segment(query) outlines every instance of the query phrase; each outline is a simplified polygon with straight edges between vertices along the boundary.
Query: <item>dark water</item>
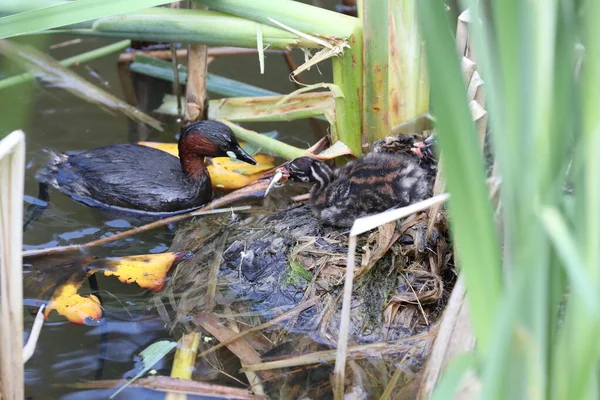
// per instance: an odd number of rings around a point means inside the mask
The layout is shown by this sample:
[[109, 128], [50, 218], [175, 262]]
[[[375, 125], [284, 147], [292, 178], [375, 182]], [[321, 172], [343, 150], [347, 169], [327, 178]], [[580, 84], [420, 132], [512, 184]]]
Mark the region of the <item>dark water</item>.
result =
[[[44, 325], [35, 354], [26, 365], [26, 393], [29, 399], [105, 399], [116, 390], [85, 390], [56, 387], [55, 384], [75, 383], [84, 380], [131, 378], [137, 371], [136, 354], [152, 343], [162, 338], [169, 339], [167, 329], [155, 313], [144, 311], [149, 293], [136, 286], [122, 284], [113, 277], [98, 276], [97, 280], [104, 307], [104, 320], [102, 325], [93, 327], [75, 325], [54, 313]], [[37, 196], [37, 183], [34, 179], [35, 170], [46, 160], [41, 148], [50, 147], [58, 150], [83, 149], [136, 140], [166, 141], [173, 142], [178, 129], [176, 122], [165, 120], [165, 132], [141, 129], [126, 117], [85, 102], [62, 89], [37, 83], [33, 99], [29, 101], [31, 117], [25, 127], [27, 142], [27, 165], [25, 187], [26, 205]], [[49, 205], [42, 217], [35, 221], [24, 233], [24, 248], [29, 249], [83, 243], [144, 224], [144, 222], [103, 213], [80, 204], [51, 188]], [[210, 72], [283, 93], [290, 93], [295, 87], [288, 77], [289, 71], [281, 55], [267, 55], [265, 75], [260, 75], [257, 55], [247, 55], [218, 59], [209, 66]], [[162, 252], [168, 249], [175, 227], [166, 227], [90, 250], [91, 254], [102, 256], [116, 256]], [[259, 123], [242, 125], [262, 132], [277, 130], [285, 142], [301, 147], [313, 144], [318, 137], [307, 120], [286, 123]], [[73, 71], [123, 99], [116, 66], [117, 53], [85, 64], [102, 77], [102, 81], [94, 78], [85, 66], [74, 67]], [[47, 51], [54, 57], [60, 59], [111, 43], [111, 41], [83, 37], [82, 43], [60, 49]], [[308, 83], [331, 82], [330, 63], [325, 63], [320, 67], [321, 75], [314, 69], [303, 76]], [[164, 393], [128, 388], [117, 399], [164, 398]], [[170, 359], [153, 367], [162, 374], [169, 375]], [[30, 313], [25, 311], [25, 328], [27, 337], [32, 321]], [[160, 87], [169, 89], [169, 85], [159, 84], [151, 89], [160, 101]], [[51, 44], [73, 39], [69, 37], [53, 37]], [[303, 54], [297, 49], [294, 53], [297, 62], [302, 63]], [[81, 291], [89, 294], [90, 288], [87, 282]]]

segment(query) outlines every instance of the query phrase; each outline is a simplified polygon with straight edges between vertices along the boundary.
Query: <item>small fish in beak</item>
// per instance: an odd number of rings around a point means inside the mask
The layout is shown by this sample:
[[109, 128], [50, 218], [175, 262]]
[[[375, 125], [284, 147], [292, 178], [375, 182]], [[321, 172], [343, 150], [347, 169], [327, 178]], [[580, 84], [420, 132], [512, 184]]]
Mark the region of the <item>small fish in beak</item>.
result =
[[269, 184], [269, 185], [265, 191], [264, 197], [266, 197], [272, 188], [281, 185], [278, 185], [282, 178], [287, 177], [289, 174], [286, 168], [285, 167], [281, 167], [276, 170], [274, 175]]

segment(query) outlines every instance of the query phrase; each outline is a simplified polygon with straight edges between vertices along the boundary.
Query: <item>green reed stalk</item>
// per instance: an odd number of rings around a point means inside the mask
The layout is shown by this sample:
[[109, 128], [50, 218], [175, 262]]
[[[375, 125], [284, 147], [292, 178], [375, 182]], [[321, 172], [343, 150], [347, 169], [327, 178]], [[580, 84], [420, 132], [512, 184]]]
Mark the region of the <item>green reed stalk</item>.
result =
[[276, 26], [268, 19], [270, 18], [309, 35], [315, 35], [327, 38], [338, 38], [345, 39], [351, 36], [356, 28], [360, 26], [358, 19], [318, 7], [291, 0], [281, 0], [275, 1], [267, 0], [240, 1], [236, 0], [194, 0], [194, 1], [208, 6], [212, 9], [239, 16], [268, 25]]
[[[164, 41], [200, 43], [211, 45], [221, 45], [256, 48], [257, 43], [256, 32], [256, 22], [242, 18], [214, 11], [162, 8], [153, 8], [134, 13], [97, 19], [90, 30], [80, 29], [69, 30], [71, 33], [114, 37], [121, 37], [139, 40]], [[263, 43], [271, 49], [283, 49], [300, 46], [309, 48], [317, 46], [314, 42], [298, 37], [294, 34], [272, 26], [263, 24], [261, 28], [263, 36]]]
[[346, 48], [341, 57], [336, 57], [332, 60], [333, 72], [333, 82], [340, 87], [344, 96], [335, 98], [335, 123], [332, 132], [332, 141], [342, 140], [358, 157], [362, 154], [362, 129], [363, 87], [363, 79], [361, 66], [363, 62], [363, 56], [362, 29], [356, 28], [348, 40], [350, 48]]
[[263, 152], [275, 154], [286, 159], [291, 160], [297, 157], [304, 155], [305, 151], [272, 138], [244, 128], [225, 120], [220, 120], [229, 126], [237, 137], [242, 141], [245, 141], [261, 148]]
[[364, 86], [362, 111], [363, 115], [362, 121], [363, 127], [362, 131], [364, 139], [370, 143], [389, 134], [390, 128], [389, 107], [390, 103], [389, 90], [389, 21], [390, 17], [388, 1], [381, 3], [367, 0], [357, 2], [362, 13], [359, 14], [363, 24], [363, 82]]
[[391, 126], [396, 126], [412, 119], [429, 111], [429, 82], [425, 62], [423, 43], [417, 19], [417, 0], [389, 0], [389, 95], [389, 118]]
[[113, 0], [79, 0], [75, 2], [66, 2], [52, 6], [35, 9], [15, 14], [0, 18], [0, 39], [20, 35], [34, 33], [49, 29], [77, 23], [94, 19], [110, 15], [115, 15], [132, 12], [142, 9], [169, 3], [171, 1], [161, 0], [131, 0], [127, 1]]
[[[65, 59], [60, 61], [60, 64], [66, 67], [76, 64], [83, 63], [123, 50], [131, 45], [131, 40], [123, 40], [100, 48]], [[30, 81], [35, 78], [35, 75], [31, 73], [25, 73], [13, 76], [0, 81], [0, 90], [9, 87]]]

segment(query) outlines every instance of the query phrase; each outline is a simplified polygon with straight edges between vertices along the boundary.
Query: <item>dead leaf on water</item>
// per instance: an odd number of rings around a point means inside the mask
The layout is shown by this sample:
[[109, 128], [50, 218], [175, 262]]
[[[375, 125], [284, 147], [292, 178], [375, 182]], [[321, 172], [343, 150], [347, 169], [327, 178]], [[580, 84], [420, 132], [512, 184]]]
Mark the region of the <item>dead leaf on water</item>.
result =
[[102, 316], [102, 310], [99, 299], [95, 295], [90, 295], [86, 297], [77, 293], [83, 282], [84, 281], [70, 280], [56, 290], [48, 304], [44, 313], [46, 320], [53, 309], [59, 314], [65, 317], [71, 322], [81, 325], [87, 325], [99, 323]]
[[165, 253], [128, 256], [110, 259], [106, 260], [108, 268], [103, 271], [105, 276], [116, 276], [122, 283], [137, 283], [140, 287], [154, 291], [160, 291], [164, 286], [167, 275], [173, 264], [186, 254], [182, 252], [165, 252]]
[[49, 298], [48, 304], [44, 314], [47, 320], [51, 311], [55, 311], [71, 322], [81, 325], [91, 325], [99, 323], [103, 313], [99, 299], [93, 295], [84, 296], [78, 293], [87, 277], [97, 272], [103, 272], [105, 276], [115, 275], [121, 282], [129, 284], [136, 283], [142, 288], [158, 291], [164, 287], [168, 273], [172, 266], [187, 253], [181, 252], [166, 252], [166, 253], [138, 255], [104, 259], [86, 256], [58, 257], [37, 258], [35, 270], [24, 280], [29, 290], [35, 292], [35, 297], [40, 299]]

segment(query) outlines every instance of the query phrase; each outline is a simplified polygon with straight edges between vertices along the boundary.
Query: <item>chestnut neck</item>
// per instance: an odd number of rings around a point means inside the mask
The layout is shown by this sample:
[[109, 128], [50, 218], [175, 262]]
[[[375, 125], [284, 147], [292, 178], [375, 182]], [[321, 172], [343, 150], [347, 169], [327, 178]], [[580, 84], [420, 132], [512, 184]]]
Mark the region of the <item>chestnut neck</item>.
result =
[[196, 181], [207, 179], [210, 179], [208, 171], [205, 164], [205, 156], [210, 155], [210, 151], [202, 150], [206, 146], [214, 149], [214, 145], [201, 135], [188, 135], [180, 140], [178, 144], [179, 157], [182, 169], [187, 178]]

